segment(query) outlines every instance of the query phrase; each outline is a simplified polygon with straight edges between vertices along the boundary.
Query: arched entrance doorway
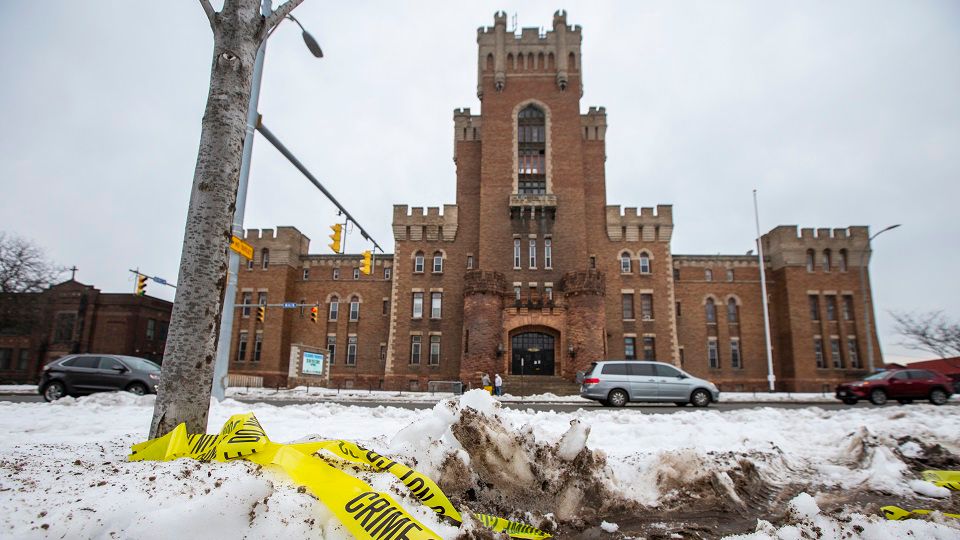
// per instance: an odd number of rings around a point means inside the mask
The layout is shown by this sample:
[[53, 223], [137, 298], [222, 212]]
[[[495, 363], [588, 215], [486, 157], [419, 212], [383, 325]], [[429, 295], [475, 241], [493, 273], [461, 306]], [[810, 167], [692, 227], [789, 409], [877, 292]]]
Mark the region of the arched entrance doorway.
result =
[[555, 365], [554, 355], [555, 339], [552, 335], [541, 332], [525, 332], [514, 335], [511, 339], [511, 347], [512, 355], [511, 372], [517, 375], [521, 374], [528, 375], [554, 375]]

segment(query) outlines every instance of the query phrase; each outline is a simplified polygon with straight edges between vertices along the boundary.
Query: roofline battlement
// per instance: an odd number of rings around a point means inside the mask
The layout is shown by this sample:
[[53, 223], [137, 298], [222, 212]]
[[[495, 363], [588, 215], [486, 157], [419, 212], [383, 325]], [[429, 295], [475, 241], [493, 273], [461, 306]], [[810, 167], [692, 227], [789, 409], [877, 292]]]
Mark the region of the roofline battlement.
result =
[[649, 207], [641, 207], [638, 214], [638, 207], [624, 207], [622, 214], [620, 205], [608, 205], [606, 209], [606, 218], [608, 238], [613, 241], [650, 241], [669, 242], [672, 236], [673, 223], [672, 218], [672, 205], [659, 205], [655, 208]]
[[444, 205], [442, 214], [440, 207], [413, 207], [408, 209], [408, 205], [394, 205], [393, 222], [394, 237], [398, 241], [404, 240], [417, 241], [442, 241], [451, 242], [455, 240], [458, 227], [458, 207], [454, 204]]
[[[867, 264], [869, 260], [869, 228], [865, 226], [851, 226], [844, 228], [805, 228], [799, 229], [797, 225], [782, 225], [776, 227], [763, 236], [765, 254], [769, 255], [774, 268], [789, 266], [806, 266], [807, 262], [808, 252], [814, 252], [815, 264], [820, 266], [827, 250], [834, 257], [841, 257], [841, 251], [846, 257], [846, 265], [851, 266], [858, 266], [862, 263]], [[835, 260], [834, 265], [841, 264]]]

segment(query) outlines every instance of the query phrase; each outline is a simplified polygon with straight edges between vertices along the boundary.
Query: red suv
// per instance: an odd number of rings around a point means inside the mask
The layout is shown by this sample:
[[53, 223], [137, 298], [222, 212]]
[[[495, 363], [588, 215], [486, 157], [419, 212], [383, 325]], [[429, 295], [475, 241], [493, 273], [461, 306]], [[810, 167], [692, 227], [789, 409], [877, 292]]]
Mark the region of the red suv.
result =
[[953, 381], [944, 375], [930, 370], [912, 369], [903, 369], [875, 373], [860, 381], [843, 383], [836, 387], [836, 398], [851, 405], [862, 399], [869, 399], [874, 405], [883, 405], [889, 399], [895, 399], [902, 404], [909, 403], [916, 399], [927, 399], [935, 405], [941, 405], [947, 402], [952, 393]]

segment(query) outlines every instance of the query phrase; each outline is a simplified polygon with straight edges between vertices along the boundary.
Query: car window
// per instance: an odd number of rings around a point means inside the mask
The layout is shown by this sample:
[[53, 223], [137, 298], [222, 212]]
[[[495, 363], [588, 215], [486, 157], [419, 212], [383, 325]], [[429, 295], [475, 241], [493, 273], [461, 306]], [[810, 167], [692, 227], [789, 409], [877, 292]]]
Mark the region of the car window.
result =
[[603, 365], [602, 370], [602, 374], [607, 375], [627, 375], [627, 365], [623, 363], [612, 363]]
[[903, 371], [899, 371], [901, 372], [894, 373], [891, 377], [892, 380], [906, 380], [909, 378], [907, 372]]
[[677, 377], [681, 375], [680, 371], [670, 366], [663, 365], [655, 365], [657, 371], [657, 375], [663, 377]]
[[654, 366], [650, 364], [638, 363], [631, 363], [627, 364], [628, 368], [628, 374], [636, 376], [654, 376], [655, 373]]
[[94, 369], [98, 368], [99, 362], [99, 357], [93, 356], [84, 356], [82, 357], [78, 357], [73, 365], [74, 367], [83, 368], [89, 368]]
[[926, 370], [910, 370], [908, 372], [911, 379], [933, 379], [937, 378], [933, 372]]
[[878, 380], [882, 379], [888, 376], [891, 372], [887, 371], [883, 371], [881, 372], [875, 373], [863, 379], [869, 381]]
[[156, 372], [161, 370], [161, 367], [152, 361], [136, 357], [130, 357], [124, 356], [124, 361], [132, 368], [141, 371]]
[[111, 370], [117, 368], [124, 368], [125, 366], [117, 360], [113, 358], [109, 357], [100, 357], [99, 369], [106, 369]]
[[72, 357], [65, 360], [60, 363], [61, 366], [65, 366], [70, 367], [75, 366], [77, 359], [76, 357]]

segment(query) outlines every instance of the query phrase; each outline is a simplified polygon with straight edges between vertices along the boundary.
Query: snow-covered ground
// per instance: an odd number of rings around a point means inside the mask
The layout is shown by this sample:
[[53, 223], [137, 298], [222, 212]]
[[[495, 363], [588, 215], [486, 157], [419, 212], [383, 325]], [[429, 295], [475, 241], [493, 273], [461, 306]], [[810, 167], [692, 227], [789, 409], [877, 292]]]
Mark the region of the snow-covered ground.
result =
[[[923, 468], [960, 468], [960, 418], [954, 407], [849, 408], [843, 410], [762, 408], [725, 412], [691, 409], [669, 415], [644, 414], [637, 410], [586, 410], [566, 413], [507, 410], [480, 390], [418, 411], [391, 407], [367, 408], [320, 402], [281, 407], [228, 401], [211, 404], [210, 432], [216, 431], [231, 414], [253, 411], [273, 441], [292, 442], [311, 437], [352, 440], [409, 465], [435, 479], [458, 507], [527, 521], [564, 537], [618, 538], [679, 535], [709, 537], [745, 532], [744, 539], [841, 538], [889, 539], [902, 538], [960, 539], [960, 521], [934, 514], [930, 519], [888, 522], [878, 514], [879, 506], [893, 504], [909, 508], [956, 509], [959, 496], [917, 480]], [[145, 439], [155, 397], [110, 393], [52, 403], [0, 403], [0, 512], [0, 538], [186, 538], [291, 537], [340, 539], [348, 536], [329, 511], [280, 472], [246, 463], [126, 462], [129, 446]], [[375, 489], [393, 492], [400, 503], [443, 538], [457, 538], [459, 530], [440, 522], [389, 474], [360, 473]]]

